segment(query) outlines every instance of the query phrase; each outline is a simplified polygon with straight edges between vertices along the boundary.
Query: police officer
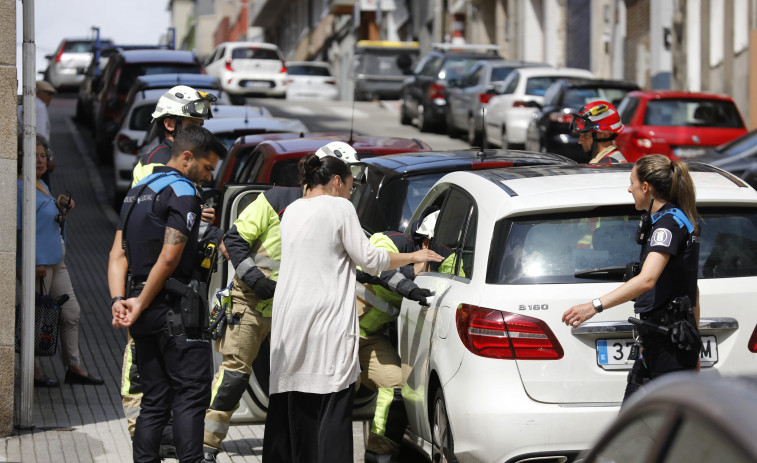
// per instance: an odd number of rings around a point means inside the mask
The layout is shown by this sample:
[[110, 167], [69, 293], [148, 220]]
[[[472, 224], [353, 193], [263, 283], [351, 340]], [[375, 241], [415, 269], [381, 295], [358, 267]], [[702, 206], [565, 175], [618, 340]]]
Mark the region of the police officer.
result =
[[[358, 356], [361, 367], [361, 383], [377, 393], [376, 407], [366, 448], [365, 462], [389, 462], [398, 454], [407, 423], [407, 417], [401, 392], [403, 381], [400, 359], [396, 349], [385, 333], [389, 323], [395, 321], [399, 314], [403, 297], [427, 305], [431, 291], [419, 287], [413, 282], [415, 275], [424, 269], [426, 263], [422, 263], [382, 272], [376, 277], [367, 276], [359, 272], [356, 294], [360, 333]], [[374, 234], [369, 240], [375, 247], [394, 253], [409, 253], [429, 247], [421, 244], [433, 232], [434, 224], [427, 220], [415, 235], [416, 239], [396, 231], [388, 231]]]
[[[152, 172], [155, 167], [164, 165], [170, 160], [174, 139], [177, 133], [189, 126], [202, 126], [204, 121], [212, 117], [211, 103], [217, 100], [212, 94], [201, 92], [187, 86], [178, 85], [165, 92], [159, 99], [153, 112], [149, 138], [157, 136], [159, 145], [142, 154], [134, 169], [132, 187]], [[121, 386], [122, 404], [127, 421], [129, 434], [133, 436], [136, 420], [139, 414], [142, 395], [140, 381], [134, 361], [134, 344], [130, 337], [124, 351]], [[201, 226], [200, 241], [204, 245], [210, 242], [217, 244], [220, 251], [226, 253], [221, 241], [222, 231], [214, 227], [205, 227]], [[161, 449], [161, 456], [174, 456], [174, 450], [171, 444], [171, 429], [168, 425]], [[202, 207], [202, 222], [213, 224], [215, 218], [214, 209]]]
[[579, 138], [578, 142], [586, 154], [589, 164], [611, 164], [628, 162], [613, 142], [624, 128], [616, 108], [611, 103], [604, 101], [595, 101], [582, 107], [578, 113], [573, 113], [570, 128], [571, 132], [578, 133]]
[[622, 285], [609, 293], [588, 303], [576, 305], [565, 312], [561, 320], [573, 328], [606, 309], [635, 299], [634, 310], [646, 325], [639, 328], [641, 339], [641, 354], [635, 362], [629, 375], [624, 401], [644, 383], [669, 372], [697, 368], [701, 344], [698, 330], [699, 310], [697, 279], [700, 244], [694, 185], [685, 163], [681, 161], [672, 162], [665, 156], [653, 155], [640, 158], [631, 172], [631, 184], [628, 191], [633, 195], [636, 210], [649, 210], [641, 222], [636, 241], [641, 243], [640, 272]]
[[[281, 254], [280, 222], [288, 205], [303, 196], [303, 188], [276, 187], [264, 192], [245, 208], [224, 237], [224, 242], [235, 272], [230, 292], [231, 308], [231, 319], [227, 321], [221, 337], [216, 340], [215, 349], [222, 357], [222, 363], [213, 380], [213, 396], [205, 417], [204, 454], [206, 461], [214, 461], [228, 432], [231, 418], [236, 409], [249, 381], [253, 363], [257, 356], [262, 342], [267, 338], [271, 331], [272, 299], [275, 290]], [[332, 142], [319, 149], [316, 153], [319, 157], [328, 156], [338, 157], [348, 163], [357, 161], [356, 151], [349, 145], [342, 142]]]
[[[135, 344], [135, 357], [143, 392], [142, 410], [137, 421], [133, 441], [133, 457], [135, 462], [153, 462], [159, 460], [159, 448], [162, 430], [172, 413], [174, 422], [173, 433], [179, 459], [183, 462], [199, 462], [203, 460], [201, 443], [204, 411], [209, 403], [211, 376], [211, 350], [206, 328], [207, 320], [206, 298], [196, 272], [200, 264], [198, 244], [200, 201], [195, 185], [209, 179], [218, 161], [226, 152], [224, 146], [208, 131], [200, 127], [188, 127], [176, 136], [171, 158], [128, 192], [121, 210], [121, 222], [110, 254], [108, 275], [114, 327], [128, 327]], [[127, 273], [131, 276], [127, 287]]]

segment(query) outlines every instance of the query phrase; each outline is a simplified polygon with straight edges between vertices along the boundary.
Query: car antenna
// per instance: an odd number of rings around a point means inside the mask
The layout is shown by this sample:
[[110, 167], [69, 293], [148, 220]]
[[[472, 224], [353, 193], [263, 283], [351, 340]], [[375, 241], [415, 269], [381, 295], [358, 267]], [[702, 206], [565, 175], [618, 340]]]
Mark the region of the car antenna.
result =
[[352, 105], [351, 123], [350, 126], [350, 135], [349, 139], [347, 143], [351, 146], [354, 144], [353, 131], [354, 124], [355, 106], [355, 99], [354, 94], [353, 92]]
[[[486, 125], [485, 116], [486, 112], [484, 107], [482, 106], [481, 110], [482, 112], [482, 118], [483, 134], [481, 140], [481, 145], [477, 154], [477, 157], [482, 160], [484, 160], [486, 156], [485, 150], [485, 146], [487, 138], [486, 131]], [[475, 133], [475, 119], [474, 122], [474, 129], [473, 127]]]

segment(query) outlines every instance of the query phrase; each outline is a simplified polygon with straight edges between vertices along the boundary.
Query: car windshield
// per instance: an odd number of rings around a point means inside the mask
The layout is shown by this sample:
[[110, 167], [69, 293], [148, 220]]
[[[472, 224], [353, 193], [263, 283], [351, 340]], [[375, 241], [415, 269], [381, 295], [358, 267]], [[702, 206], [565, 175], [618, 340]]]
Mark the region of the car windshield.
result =
[[662, 99], [648, 101], [644, 118], [644, 125], [659, 126], [731, 128], [744, 128], [743, 124], [735, 104], [729, 101], [706, 99]]
[[606, 87], [595, 87], [593, 88], [570, 88], [566, 90], [563, 99], [563, 106], [579, 109], [588, 103], [599, 100], [612, 102], [616, 107], [630, 90], [626, 89]]
[[291, 65], [287, 67], [287, 73], [290, 75], [315, 76], [323, 76], [327, 77], [331, 76], [331, 74], [328, 69], [329, 68], [318, 66], [296, 65], [293, 66]]
[[[560, 216], [539, 216], [502, 219], [496, 224], [493, 235], [492, 253], [487, 280], [496, 284], [541, 284], [591, 282], [597, 280], [574, 277], [575, 273], [611, 267], [624, 267], [627, 263], [640, 260], [640, 247], [634, 239], [640, 213], [629, 209], [609, 212], [605, 214], [571, 214]], [[757, 276], [757, 209], [699, 209], [702, 218], [699, 279]]]
[[264, 48], [249, 47], [247, 48], [236, 48], [232, 50], [232, 59], [253, 59], [276, 60], [280, 60], [279, 56], [275, 50]]
[[92, 51], [93, 41], [66, 41], [63, 51], [69, 53], [87, 53]]

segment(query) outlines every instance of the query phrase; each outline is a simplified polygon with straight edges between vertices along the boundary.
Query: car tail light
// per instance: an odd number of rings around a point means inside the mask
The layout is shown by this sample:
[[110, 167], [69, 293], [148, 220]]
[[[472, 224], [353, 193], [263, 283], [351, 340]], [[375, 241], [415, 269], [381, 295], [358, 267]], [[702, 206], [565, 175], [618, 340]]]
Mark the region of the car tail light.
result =
[[54, 62], [56, 63], [60, 62], [61, 58], [62, 55], [65, 49], [66, 44], [65, 40], [61, 45], [60, 51], [59, 52], [56, 56]]
[[230, 58], [226, 60], [226, 70], [231, 71], [233, 71], [232, 64], [232, 59]]
[[506, 167], [513, 167], [513, 162], [509, 161], [485, 161], [481, 162], [475, 162], [471, 164], [472, 170], [482, 170], [495, 168]]
[[285, 81], [288, 83], [293, 83], [294, 80], [291, 78], [289, 78]]
[[756, 326], [749, 340], [748, 347], [749, 351], [754, 352], [752, 353], [757, 353], [757, 326]]
[[525, 108], [529, 106], [527, 101], [514, 101], [512, 106], [514, 107], [521, 108]]
[[333, 85], [337, 85], [336, 84], [335, 80], [327, 80], [326, 79], [325, 84]]
[[282, 73], [286, 73], [287, 72], [287, 68], [285, 63], [286, 62], [282, 60], [281, 63], [282, 66], [280, 71], [278, 72]]
[[432, 83], [429, 88], [429, 98], [432, 100], [439, 100], [444, 101], [445, 99], [444, 93], [445, 87], [443, 84], [437, 83]]
[[522, 359], [556, 360], [563, 357], [563, 350], [559, 343], [550, 329], [542, 320], [522, 315], [464, 304], [458, 307], [456, 314], [456, 323], [459, 337], [468, 350], [475, 354], [483, 357], [503, 359]]
[[116, 143], [120, 151], [124, 153], [136, 155], [138, 154], [137, 143], [132, 139], [126, 135], [120, 133], [117, 138]]
[[494, 94], [485, 93], [481, 93], [483, 94], [479, 94], [479, 101], [483, 104], [488, 104], [493, 95]]
[[549, 114], [549, 121], [553, 122], [565, 124], [570, 124], [572, 116], [570, 113], [558, 112], [553, 112]]

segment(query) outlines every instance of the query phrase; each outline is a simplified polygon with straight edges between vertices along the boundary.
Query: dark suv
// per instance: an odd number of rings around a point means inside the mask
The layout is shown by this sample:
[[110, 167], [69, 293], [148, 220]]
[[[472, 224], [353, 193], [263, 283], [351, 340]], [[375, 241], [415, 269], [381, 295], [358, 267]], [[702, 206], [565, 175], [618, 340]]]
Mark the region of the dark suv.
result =
[[446, 88], [451, 80], [459, 81], [479, 60], [499, 60], [503, 58], [496, 52], [500, 47], [489, 45], [468, 45], [434, 44], [434, 49], [421, 59], [410, 77], [404, 81], [401, 92], [401, 111], [400, 122], [405, 125], [409, 125], [413, 118], [417, 118], [417, 126], [422, 131], [428, 131], [435, 127], [443, 127], [446, 121]]
[[101, 161], [109, 162], [111, 158], [111, 143], [118, 129], [116, 120], [124, 106], [127, 94], [136, 81], [137, 77], [144, 75], [189, 73], [198, 74], [203, 73], [203, 68], [195, 53], [187, 51], [156, 49], [142, 49], [138, 50], [118, 50], [110, 57], [99, 81], [93, 106], [94, 122], [94, 130], [98, 153]]

